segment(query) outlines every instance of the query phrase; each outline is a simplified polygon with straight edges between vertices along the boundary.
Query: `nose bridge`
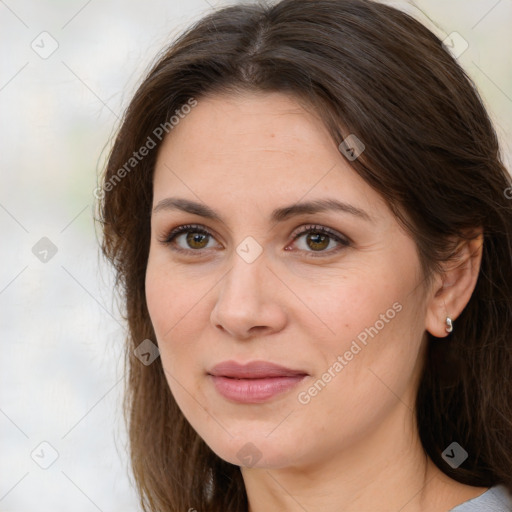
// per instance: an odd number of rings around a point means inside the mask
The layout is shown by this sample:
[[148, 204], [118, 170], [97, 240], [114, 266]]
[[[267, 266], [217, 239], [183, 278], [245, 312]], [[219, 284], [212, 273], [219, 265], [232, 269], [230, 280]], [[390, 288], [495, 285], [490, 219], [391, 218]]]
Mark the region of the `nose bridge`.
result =
[[255, 259], [252, 254], [250, 259], [245, 257], [251, 254], [252, 248], [244, 242], [237, 247], [236, 251], [233, 255], [231, 268], [221, 286], [221, 293], [225, 299], [227, 295], [236, 300], [254, 301], [263, 290], [260, 285], [265, 278], [264, 274], [269, 271], [266, 268], [265, 256], [262, 251]]
[[[231, 268], [219, 284], [219, 290], [216, 302], [211, 314], [211, 320], [214, 326], [221, 328], [235, 337], [246, 338], [250, 336], [250, 330], [254, 327], [270, 329], [272, 331], [279, 330], [284, 325], [285, 319], [284, 312], [277, 302], [275, 295], [270, 288], [272, 279], [271, 273], [267, 268], [267, 259], [262, 251], [254, 260], [246, 258], [247, 252], [239, 254], [240, 250], [248, 248], [242, 243], [233, 254]], [[249, 253], [252, 248], [249, 244]]]

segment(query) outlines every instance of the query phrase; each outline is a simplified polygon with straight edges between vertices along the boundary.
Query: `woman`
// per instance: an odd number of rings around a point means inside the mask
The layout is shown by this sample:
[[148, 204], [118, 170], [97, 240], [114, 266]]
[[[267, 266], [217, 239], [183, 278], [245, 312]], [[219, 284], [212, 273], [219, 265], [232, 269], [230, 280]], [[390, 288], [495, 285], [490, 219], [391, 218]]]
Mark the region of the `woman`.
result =
[[127, 413], [133, 469], [144, 511], [429, 511], [512, 510], [512, 397], [509, 378], [512, 361], [512, 225], [511, 179], [501, 161], [496, 135], [474, 85], [437, 38], [417, 21], [394, 8], [365, 0], [285, 0], [271, 7], [248, 5], [225, 8], [200, 20], [164, 52], [135, 93], [114, 143], [102, 185], [103, 250], [116, 269], [129, 327]]

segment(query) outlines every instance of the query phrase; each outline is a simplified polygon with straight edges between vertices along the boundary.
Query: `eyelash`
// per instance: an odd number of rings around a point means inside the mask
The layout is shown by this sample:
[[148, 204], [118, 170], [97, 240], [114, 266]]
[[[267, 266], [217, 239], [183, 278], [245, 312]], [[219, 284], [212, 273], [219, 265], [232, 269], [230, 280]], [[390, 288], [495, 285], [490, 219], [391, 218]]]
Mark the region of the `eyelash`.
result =
[[[324, 257], [325, 254], [330, 255], [337, 253], [344, 248], [351, 245], [351, 241], [347, 238], [323, 226], [315, 225], [306, 225], [303, 230], [297, 233], [293, 234], [292, 244], [303, 235], [311, 233], [326, 235], [341, 245], [337, 248], [326, 251], [305, 251], [309, 257], [317, 258]], [[173, 245], [175, 238], [181, 234], [191, 232], [213, 237], [211, 233], [199, 225], [183, 225], [174, 229], [160, 242], [166, 245]], [[203, 249], [184, 249], [174, 245], [173, 250], [183, 253], [197, 255], [201, 255]]]

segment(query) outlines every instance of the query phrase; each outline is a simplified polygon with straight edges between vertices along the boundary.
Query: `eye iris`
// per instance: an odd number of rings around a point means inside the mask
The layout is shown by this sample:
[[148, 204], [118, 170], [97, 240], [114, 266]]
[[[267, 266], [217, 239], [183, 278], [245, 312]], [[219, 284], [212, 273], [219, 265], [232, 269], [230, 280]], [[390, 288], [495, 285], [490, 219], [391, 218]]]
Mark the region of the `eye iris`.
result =
[[[189, 232], [186, 237], [187, 243], [190, 246], [194, 248], [200, 248], [198, 249], [204, 248], [207, 244], [207, 239], [208, 235], [203, 234], [195, 232]], [[197, 245], [195, 244], [199, 244], [199, 246]]]
[[[324, 249], [329, 245], [329, 236], [324, 234], [318, 233], [310, 233], [307, 237], [307, 242], [310, 248], [316, 251]], [[308, 243], [313, 242], [313, 246]]]

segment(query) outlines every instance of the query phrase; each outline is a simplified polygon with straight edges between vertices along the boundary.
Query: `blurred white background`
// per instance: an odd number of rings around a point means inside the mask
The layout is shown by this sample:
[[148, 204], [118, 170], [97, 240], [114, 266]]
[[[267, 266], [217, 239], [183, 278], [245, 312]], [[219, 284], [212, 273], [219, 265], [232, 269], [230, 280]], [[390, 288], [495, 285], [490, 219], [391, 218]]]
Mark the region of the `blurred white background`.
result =
[[[150, 0], [146, 2], [111, 0], [0, 0], [0, 85], [1, 139], [0, 227], [4, 246], [0, 268], [0, 331], [2, 337], [0, 371], [0, 510], [4, 512], [37, 511], [111, 512], [140, 510], [131, 484], [121, 410], [123, 328], [113, 300], [111, 272], [101, 260], [92, 216], [97, 175], [105, 160], [105, 146], [145, 69], [160, 49], [196, 19], [215, 8], [228, 3], [215, 0]], [[457, 58], [477, 84], [495, 123], [510, 167], [512, 123], [512, 32], [512, 0], [418, 0], [408, 6], [403, 2], [389, 2], [415, 15], [443, 38], [456, 30], [470, 46]]]

